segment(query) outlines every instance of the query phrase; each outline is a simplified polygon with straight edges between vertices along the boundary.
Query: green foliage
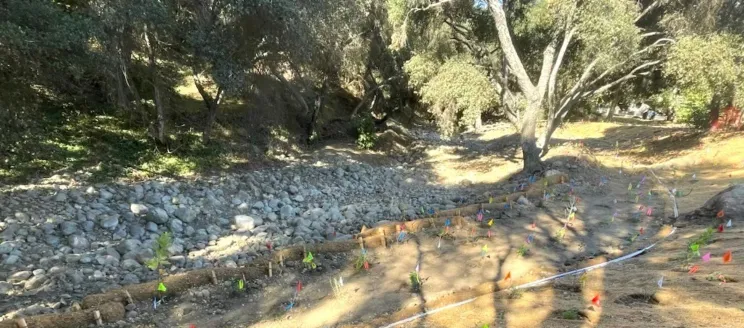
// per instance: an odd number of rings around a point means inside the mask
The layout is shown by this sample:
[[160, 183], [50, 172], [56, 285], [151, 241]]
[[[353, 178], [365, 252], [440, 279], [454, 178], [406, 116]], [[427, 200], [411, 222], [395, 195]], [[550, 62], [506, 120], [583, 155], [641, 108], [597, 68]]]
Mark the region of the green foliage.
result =
[[677, 100], [678, 106], [675, 112], [677, 122], [679, 122], [688, 124], [697, 128], [705, 128], [709, 125], [710, 119], [709, 113], [710, 111], [709, 105], [713, 97], [710, 90], [708, 90], [697, 88], [686, 88], [688, 89], [683, 89]]
[[444, 135], [449, 136], [457, 134], [463, 126], [473, 124], [482, 113], [492, 109], [498, 104], [498, 97], [484, 72], [475, 67], [465, 56], [454, 57], [445, 61], [432, 76], [433, 61], [425, 58], [417, 59], [415, 55], [412, 60], [403, 67], [413, 80], [414, 85], [420, 85], [418, 92], [423, 103], [427, 104], [440, 130]]
[[419, 274], [416, 272], [412, 272], [409, 274], [409, 278], [411, 285], [411, 287], [414, 292], [420, 291], [421, 286], [421, 282]]
[[[712, 107], [723, 107], [728, 100], [732, 100], [736, 103], [741, 102], [738, 90], [744, 85], [741, 81], [744, 76], [744, 68], [742, 50], [744, 50], [744, 43], [740, 37], [724, 34], [714, 34], [706, 36], [691, 35], [681, 37], [670, 50], [664, 72], [665, 76], [673, 81], [675, 87], [678, 92], [672, 91], [665, 91], [664, 102], [670, 106], [675, 106], [677, 121], [701, 128], [706, 128], [710, 122], [709, 114]], [[716, 98], [725, 100], [722, 102], [714, 102]]]
[[307, 252], [307, 254], [303, 260], [302, 262], [306, 269], [313, 270], [317, 268], [317, 264], [315, 262], [314, 257], [311, 252]]
[[597, 66], [600, 71], [611, 67], [623, 61], [627, 60], [629, 56], [639, 48], [641, 40], [640, 28], [635, 25], [635, 20], [640, 11], [638, 6], [634, 1], [618, 0], [590, 0], [584, 1], [577, 14], [577, 36], [581, 41], [581, 55], [585, 64], [594, 59], [599, 59]]
[[566, 310], [562, 312], [561, 313], [561, 318], [565, 320], [579, 320], [580, 318], [580, 316], [578, 310], [574, 309], [569, 309], [571, 310]]
[[372, 117], [368, 115], [361, 117], [358, 122], [358, 126], [357, 130], [358, 134], [356, 142], [357, 147], [361, 149], [373, 149], [377, 142], [377, 136], [374, 121]]
[[530, 250], [527, 246], [528, 245], [521, 245], [517, 250], [517, 252], [518, 256], [523, 257], [524, 257], [529, 254]]
[[154, 256], [150, 259], [146, 261], [146, 266], [152, 270], [157, 270], [160, 274], [160, 270], [162, 266], [170, 264], [167, 260], [168, 258], [168, 249], [172, 244], [172, 235], [168, 232], [164, 232], [154, 241], [152, 248], [154, 252]]

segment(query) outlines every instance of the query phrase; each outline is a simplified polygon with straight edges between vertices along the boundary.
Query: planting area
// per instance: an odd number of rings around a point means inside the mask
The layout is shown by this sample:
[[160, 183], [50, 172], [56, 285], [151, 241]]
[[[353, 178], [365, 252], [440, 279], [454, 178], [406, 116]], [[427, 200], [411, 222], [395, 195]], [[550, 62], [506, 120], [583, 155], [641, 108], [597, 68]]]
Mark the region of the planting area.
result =
[[[374, 216], [374, 211], [364, 214], [361, 229], [347, 225], [338, 225], [347, 238], [331, 238], [321, 243], [301, 243], [276, 239], [274, 244], [263, 244], [245, 263], [240, 231], [227, 232], [205, 249], [190, 249], [184, 264], [170, 263], [160, 272], [148, 269], [143, 283], [120, 283], [105, 287], [83, 282], [85, 295], [49, 314], [39, 316], [7, 314], [0, 327], [18, 327], [17, 319], [25, 316], [29, 327], [76, 327], [94, 324], [97, 310], [105, 327], [369, 327], [577, 327], [734, 327], [744, 325], [744, 289], [741, 285], [742, 223], [744, 216], [744, 176], [744, 152], [734, 151], [744, 145], [744, 138], [735, 135], [714, 139], [699, 139], [691, 146], [688, 135], [673, 129], [583, 123], [556, 134], [561, 140], [546, 161], [549, 168], [535, 176], [515, 174], [518, 164], [509, 158], [510, 149], [481, 147], [486, 142], [498, 145], [502, 130], [488, 130], [470, 139], [464, 154], [460, 146], [444, 145], [429, 149], [421, 165], [438, 181], [430, 181], [431, 186], [456, 184], [466, 200], [446, 206], [427, 206], [413, 195], [405, 196], [420, 204], [397, 215]], [[40, 304], [60, 291], [19, 292], [26, 282], [15, 283], [13, 293], [0, 304]], [[655, 244], [642, 254], [584, 272], [569, 274], [526, 289], [519, 286], [618, 259]], [[216, 259], [211, 266], [191, 266], [201, 256]], [[616, 141], [594, 134], [614, 128]], [[232, 238], [238, 241], [218, 250], [210, 248]], [[670, 189], [675, 196], [679, 217], [675, 218]], [[223, 259], [240, 259], [229, 265]], [[351, 221], [357, 212], [346, 216]]]

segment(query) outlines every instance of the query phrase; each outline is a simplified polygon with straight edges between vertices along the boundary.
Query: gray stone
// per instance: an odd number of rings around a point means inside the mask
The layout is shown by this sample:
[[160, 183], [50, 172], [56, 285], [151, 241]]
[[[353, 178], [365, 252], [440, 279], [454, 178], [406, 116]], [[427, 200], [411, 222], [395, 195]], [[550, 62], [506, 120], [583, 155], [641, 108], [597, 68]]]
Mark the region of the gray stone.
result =
[[43, 269], [37, 269], [32, 272], [34, 276], [40, 275], [45, 273], [47, 272]]
[[116, 250], [121, 254], [125, 254], [136, 251], [140, 250], [142, 247], [142, 245], [140, 241], [136, 239], [128, 239], [123, 241], [116, 246]]
[[81, 235], [70, 235], [68, 238], [68, 244], [74, 249], [84, 249], [88, 248], [89, 244], [88, 240], [83, 236]]
[[138, 224], [134, 224], [129, 226], [129, 233], [131, 237], [135, 238], [139, 238], [142, 237], [145, 233], [145, 228]]
[[0, 281], [0, 295], [7, 295], [11, 290], [12, 292], [13, 287], [11, 283], [3, 281]]
[[8, 279], [9, 282], [15, 283], [23, 281], [31, 277], [33, 272], [29, 271], [20, 271], [11, 275]]
[[49, 245], [53, 247], [55, 247], [59, 245], [60, 244], [60, 240], [59, 237], [52, 235], [47, 235], [45, 238], [45, 242]]
[[102, 198], [106, 200], [108, 200], [114, 197], [114, 195], [113, 194], [106, 190], [102, 189], [101, 191], [100, 189], [99, 196]]
[[127, 273], [122, 276], [120, 283], [123, 285], [139, 284], [140, 280], [138, 276], [132, 273]]
[[4, 264], [9, 266], [14, 265], [20, 260], [20, 257], [14, 254], [11, 254], [5, 259]]
[[280, 216], [282, 219], [286, 219], [290, 217], [294, 216], [294, 209], [292, 206], [288, 205], [285, 205], [281, 207], [280, 212]]
[[136, 204], [132, 203], [134, 204], [130, 204], [130, 211], [136, 215], [143, 215], [148, 213], [149, 211], [148, 207], [146, 205], [140, 204]]
[[131, 271], [141, 267], [140, 266], [140, 265], [136, 260], [132, 259], [127, 259], [122, 261], [120, 266], [124, 269], [126, 270], [130, 270]]
[[34, 289], [39, 287], [43, 285], [48, 279], [47, 275], [41, 274], [43, 275], [34, 276], [28, 280], [24, 283], [24, 288], [28, 290]]
[[257, 218], [247, 215], [238, 215], [234, 217], [234, 222], [233, 222], [237, 229], [242, 230], [252, 230], [257, 226], [263, 224], [263, 219]]
[[105, 278], [105, 274], [99, 270], [95, 270], [93, 273], [93, 277], [91, 277], [95, 280], [103, 280]]
[[182, 244], [173, 243], [173, 244], [169, 246], [167, 250], [170, 255], [175, 255], [183, 253], [184, 248]]
[[117, 257], [110, 255], [102, 255], [96, 257], [96, 262], [101, 265], [118, 266], [119, 264], [119, 260]]
[[0, 244], [0, 255], [4, 254], [8, 254], [16, 248], [17, 246], [16, 242], [9, 241], [5, 241], [1, 243]]
[[153, 222], [147, 222], [147, 223], [146, 227], [147, 231], [154, 232], [158, 232], [158, 225]]
[[293, 185], [290, 185], [288, 189], [291, 194], [295, 194], [299, 193], [299, 188]]
[[184, 228], [183, 222], [181, 220], [177, 219], [173, 219], [169, 222], [169, 226], [172, 232], [176, 233], [180, 233], [183, 232]]
[[263, 209], [264, 207], [264, 203], [262, 201], [258, 201], [253, 204], [252, 208], [257, 209]]
[[118, 217], [114, 216], [110, 216], [110, 217], [103, 218], [100, 222], [101, 227], [108, 230], [113, 230], [118, 226], [119, 222]]
[[168, 213], [163, 209], [159, 208], [155, 208], [147, 214], [146, 219], [151, 222], [158, 224], [164, 224], [168, 222]]
[[60, 223], [60, 229], [63, 235], [67, 236], [70, 235], [74, 234], [78, 231], [78, 227], [77, 223], [68, 221], [67, 221]]
[[63, 192], [58, 192], [54, 197], [54, 201], [59, 202], [63, 202], [67, 201], [67, 194]]
[[181, 220], [183, 222], [188, 223], [192, 222], [195, 218], [196, 214], [191, 209], [182, 207], [177, 209], [174, 212], [174, 216]]

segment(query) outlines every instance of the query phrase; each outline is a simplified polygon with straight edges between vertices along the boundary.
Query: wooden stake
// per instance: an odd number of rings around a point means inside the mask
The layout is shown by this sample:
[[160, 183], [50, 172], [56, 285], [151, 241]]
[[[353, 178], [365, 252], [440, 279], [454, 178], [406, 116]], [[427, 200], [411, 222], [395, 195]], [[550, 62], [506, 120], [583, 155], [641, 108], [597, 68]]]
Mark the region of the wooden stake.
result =
[[96, 321], [96, 325], [100, 326], [104, 325], [103, 324], [100, 313], [97, 309], [96, 311], [93, 312], [95, 321]]
[[217, 285], [217, 279], [216, 274], [214, 270], [213, 269], [211, 273], [212, 275], [212, 280], [213, 284]]
[[361, 250], [364, 250], [364, 238], [360, 236], [358, 239], [358, 240]]
[[271, 278], [273, 276], [272, 263], [273, 262], [269, 262], [268, 265], [268, 269], [269, 277]]
[[306, 245], [303, 245], [303, 259], [308, 256], [307, 255]]
[[130, 303], [128, 304], [134, 304], [133, 298], [132, 297], [130, 293], [126, 290], [124, 290], [126, 294], [128, 302]]
[[18, 327], [19, 328], [28, 328], [27, 324], [25, 320], [25, 318], [21, 318], [17, 320], [16, 323]]
[[283, 254], [281, 252], [279, 255], [279, 263], [281, 267], [285, 267], [284, 266]]
[[384, 230], [382, 230], [382, 245], [385, 249], [387, 247], [386, 243], [387, 243], [386, 239], [386, 235]]

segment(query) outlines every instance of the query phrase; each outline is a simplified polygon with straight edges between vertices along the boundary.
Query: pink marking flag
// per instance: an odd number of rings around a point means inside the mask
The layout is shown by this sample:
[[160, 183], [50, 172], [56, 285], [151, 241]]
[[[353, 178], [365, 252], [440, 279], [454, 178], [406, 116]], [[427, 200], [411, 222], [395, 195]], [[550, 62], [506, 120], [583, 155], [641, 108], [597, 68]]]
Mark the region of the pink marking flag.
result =
[[702, 261], [705, 262], [709, 262], [711, 258], [711, 253], [709, 252], [707, 253], [701, 257]]

